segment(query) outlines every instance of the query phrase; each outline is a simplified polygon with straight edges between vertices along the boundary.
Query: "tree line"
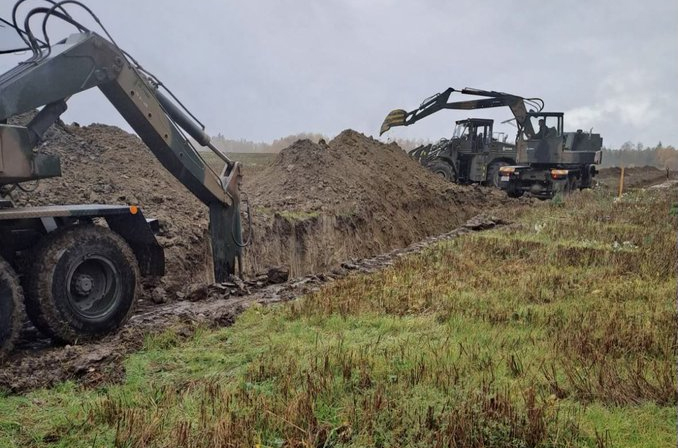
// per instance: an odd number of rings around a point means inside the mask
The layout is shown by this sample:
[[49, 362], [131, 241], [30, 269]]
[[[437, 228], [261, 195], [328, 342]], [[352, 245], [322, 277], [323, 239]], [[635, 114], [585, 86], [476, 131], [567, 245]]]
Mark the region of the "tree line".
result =
[[660, 141], [655, 147], [646, 147], [641, 143], [634, 143], [629, 141], [625, 143], [618, 149], [603, 148], [603, 158], [602, 167], [622, 166], [631, 167], [653, 166], [662, 169], [678, 170], [678, 150], [672, 146], [664, 146]]
[[[678, 149], [672, 146], [665, 146], [660, 142], [653, 147], [647, 147], [642, 144], [628, 141], [619, 148], [603, 148], [603, 167], [622, 166], [633, 167], [652, 166], [662, 169], [668, 168], [672, 170], [678, 170]], [[222, 151], [232, 153], [276, 153], [302, 139], [308, 139], [317, 143], [321, 139], [330, 140], [325, 136], [318, 133], [299, 133], [274, 140], [270, 142], [258, 142], [242, 139], [230, 139], [221, 134], [216, 135], [211, 141]], [[394, 140], [404, 151], [409, 151], [421, 145], [432, 143], [430, 139], [399, 139]]]
[[233, 153], [276, 153], [289, 146], [298, 140], [307, 139], [317, 143], [321, 139], [325, 138], [322, 134], [314, 133], [299, 133], [274, 140], [270, 143], [262, 142], [258, 142], [242, 139], [237, 140], [233, 139], [229, 139], [220, 134], [212, 138], [212, 142], [215, 146], [223, 151]]

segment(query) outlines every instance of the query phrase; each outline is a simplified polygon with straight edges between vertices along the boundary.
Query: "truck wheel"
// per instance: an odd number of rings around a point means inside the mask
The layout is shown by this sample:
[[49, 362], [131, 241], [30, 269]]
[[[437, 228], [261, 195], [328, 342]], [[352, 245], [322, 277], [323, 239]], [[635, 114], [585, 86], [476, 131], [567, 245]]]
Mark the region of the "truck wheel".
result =
[[507, 193], [508, 197], [515, 198], [519, 198], [523, 196], [524, 195], [524, 191], [522, 189], [518, 189], [515, 184], [509, 183], [508, 187], [507, 188]]
[[443, 161], [433, 161], [428, 167], [432, 172], [444, 178], [449, 181], [453, 182], [457, 179], [453, 168], [447, 163]]
[[500, 168], [504, 166], [508, 166], [509, 163], [502, 161], [492, 162], [488, 167], [487, 174], [487, 181], [488, 185], [496, 188], [500, 188]]
[[129, 317], [136, 301], [138, 289], [138, 267], [132, 251], [123, 239], [109, 229], [92, 225], [77, 225], [57, 231], [46, 237], [36, 252], [27, 277], [27, 313], [36, 326], [47, 335], [62, 342], [72, 343], [81, 340], [92, 340], [112, 332], [121, 327]]
[[23, 293], [17, 275], [8, 263], [0, 257], [0, 361], [12, 348], [15, 340], [20, 330], [23, 319]]

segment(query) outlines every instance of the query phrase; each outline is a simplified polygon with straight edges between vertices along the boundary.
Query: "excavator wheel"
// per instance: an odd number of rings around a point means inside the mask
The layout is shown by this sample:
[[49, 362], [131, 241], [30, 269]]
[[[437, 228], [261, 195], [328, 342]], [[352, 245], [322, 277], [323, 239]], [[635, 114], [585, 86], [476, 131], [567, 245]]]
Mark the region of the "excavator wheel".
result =
[[507, 193], [508, 197], [513, 198], [519, 198], [523, 196], [524, 195], [524, 191], [519, 189], [514, 185], [510, 183], [507, 189]]
[[453, 167], [448, 163], [444, 161], [440, 160], [437, 160], [428, 165], [428, 167], [432, 172], [444, 178], [449, 181], [453, 182], [456, 180], [456, 176]]
[[487, 171], [487, 184], [496, 188], [500, 188], [500, 171], [501, 167], [510, 165], [508, 162], [502, 161], [497, 161], [490, 164]]
[[93, 225], [77, 225], [58, 230], [47, 236], [37, 249], [27, 276], [27, 291], [26, 306], [29, 317], [40, 331], [58, 341], [68, 343], [99, 338], [120, 328], [129, 318], [137, 298], [139, 271], [133, 252], [121, 237], [107, 228]]
[[15, 340], [20, 330], [24, 318], [23, 309], [23, 293], [17, 275], [8, 263], [0, 257], [0, 361], [12, 348]]

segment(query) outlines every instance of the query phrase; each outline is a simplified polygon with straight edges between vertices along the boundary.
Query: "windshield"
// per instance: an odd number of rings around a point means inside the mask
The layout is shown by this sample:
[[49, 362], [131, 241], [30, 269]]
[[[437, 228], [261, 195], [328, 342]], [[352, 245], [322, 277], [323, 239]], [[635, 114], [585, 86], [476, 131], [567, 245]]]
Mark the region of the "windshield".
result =
[[28, 48], [25, 42], [21, 38], [14, 27], [4, 19], [0, 18], [0, 54], [5, 53], [10, 53], [27, 50]]
[[559, 131], [559, 117], [555, 116], [531, 116], [529, 119], [535, 132], [535, 136], [527, 136], [528, 138], [537, 139], [545, 138], [558, 135]]
[[468, 127], [465, 123], [461, 123], [456, 125], [453, 135], [453, 138], [456, 138], [467, 137], [469, 132]]

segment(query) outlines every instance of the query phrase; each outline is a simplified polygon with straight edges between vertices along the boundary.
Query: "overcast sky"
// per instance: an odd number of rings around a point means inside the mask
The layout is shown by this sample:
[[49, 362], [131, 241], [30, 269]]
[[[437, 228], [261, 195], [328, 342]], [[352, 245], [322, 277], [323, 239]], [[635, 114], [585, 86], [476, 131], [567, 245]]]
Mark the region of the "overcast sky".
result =
[[[99, 16], [120, 45], [164, 81], [207, 126], [210, 133], [264, 142], [298, 132], [318, 132], [331, 136], [349, 127], [375, 137], [386, 113], [395, 108], [414, 109], [425, 97], [449, 87], [473, 87], [544, 98], [548, 111], [564, 111], [566, 130], [586, 129], [601, 133], [607, 147], [617, 147], [628, 140], [649, 145], [678, 143], [678, 0], [533, 1], [441, 0], [327, 0], [317, 1], [281, 0], [160, 0], [84, 0]], [[451, 134], [452, 121], [472, 116], [504, 120], [512, 117], [508, 108], [491, 111], [444, 111], [407, 128], [395, 128], [383, 138], [437, 138]], [[71, 99], [65, 121], [96, 122], [125, 125], [116, 112], [97, 90]], [[5, 71], [20, 60], [14, 57], [0, 58], [0, 70]], [[5, 0], [0, 7], [0, 16], [7, 18], [13, 0]], [[61, 37], [65, 28], [51, 26], [54, 38]], [[40, 0], [28, 0], [27, 5], [40, 5]]]

